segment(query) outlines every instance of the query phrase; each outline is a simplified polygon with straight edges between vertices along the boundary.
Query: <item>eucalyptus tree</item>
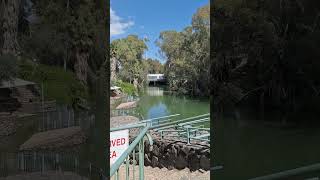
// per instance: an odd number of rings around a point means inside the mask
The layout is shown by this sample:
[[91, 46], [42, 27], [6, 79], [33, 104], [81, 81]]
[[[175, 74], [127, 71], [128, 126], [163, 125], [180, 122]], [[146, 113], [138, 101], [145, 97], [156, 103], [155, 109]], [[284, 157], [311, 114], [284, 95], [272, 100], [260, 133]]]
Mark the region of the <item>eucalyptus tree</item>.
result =
[[162, 54], [166, 57], [165, 72], [169, 85], [172, 90], [178, 90], [183, 93], [187, 94], [209, 96], [209, 88], [210, 44], [209, 40], [210, 38], [210, 5], [206, 5], [206, 6], [199, 8], [192, 18], [191, 26], [186, 27], [183, 31], [179, 32], [171, 30], [161, 32], [157, 44], [160, 48]]
[[319, 29], [318, 22], [319, 2], [317, 7], [317, 2], [299, 0], [295, 1], [284, 0], [262, 1], [247, 0], [231, 1], [221, 1], [217, 0], [214, 5], [213, 19], [214, 45], [213, 50], [214, 57], [212, 73], [215, 97], [216, 102], [222, 104], [229, 102], [232, 104], [242, 103], [257, 104], [263, 117], [264, 108], [280, 107], [284, 113], [296, 111], [305, 104], [319, 98], [319, 80], [317, 70], [320, 66], [316, 60], [320, 53], [315, 50], [319, 41]]
[[146, 64], [143, 60], [143, 54], [146, 49], [147, 51], [147, 47], [145, 43], [146, 39], [139, 39], [138, 36], [134, 35], [130, 35], [125, 38], [119, 39], [117, 39], [111, 42], [111, 50], [113, 58], [118, 61], [120, 65], [119, 70], [119, 75], [122, 79], [134, 84], [135, 87], [139, 87], [137, 86], [142, 83], [146, 77]]
[[21, 1], [22, 0], [11, 0], [9, 1], [5, 0], [1, 0], [0, 3], [0, 23], [1, 40], [2, 44], [0, 44], [1, 50], [1, 54], [8, 54], [17, 55], [19, 51], [20, 48], [18, 42], [18, 23], [20, 10], [19, 9]]

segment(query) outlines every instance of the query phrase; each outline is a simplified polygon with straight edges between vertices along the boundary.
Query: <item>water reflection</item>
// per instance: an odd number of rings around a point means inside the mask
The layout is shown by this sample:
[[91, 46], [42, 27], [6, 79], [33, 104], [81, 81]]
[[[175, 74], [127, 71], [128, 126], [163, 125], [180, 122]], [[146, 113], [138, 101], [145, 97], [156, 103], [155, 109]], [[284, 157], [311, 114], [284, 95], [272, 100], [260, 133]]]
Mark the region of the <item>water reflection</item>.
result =
[[145, 91], [140, 93], [138, 107], [138, 111], [144, 119], [146, 119], [173, 114], [182, 114], [179, 118], [188, 117], [209, 113], [209, 103], [208, 99], [203, 99], [191, 98], [187, 96], [176, 95], [169, 91], [166, 91], [166, 87], [146, 87]]
[[[320, 158], [319, 154], [320, 148], [318, 141], [320, 137], [320, 131], [316, 128], [292, 126], [279, 126], [279, 123], [269, 123], [273, 120], [268, 118], [268, 123], [264, 121], [260, 121], [256, 119], [252, 118], [257, 113], [240, 111], [238, 112], [242, 116], [231, 116], [225, 115], [219, 118], [215, 121], [216, 131], [219, 136], [216, 140], [214, 145], [216, 150], [216, 154], [218, 154], [215, 159], [216, 165], [223, 165], [224, 169], [214, 172], [214, 179], [247, 179], [292, 169], [320, 162]], [[311, 177], [311, 174], [307, 174]], [[293, 177], [289, 179], [294, 179]], [[305, 178], [297, 178], [301, 179]]]

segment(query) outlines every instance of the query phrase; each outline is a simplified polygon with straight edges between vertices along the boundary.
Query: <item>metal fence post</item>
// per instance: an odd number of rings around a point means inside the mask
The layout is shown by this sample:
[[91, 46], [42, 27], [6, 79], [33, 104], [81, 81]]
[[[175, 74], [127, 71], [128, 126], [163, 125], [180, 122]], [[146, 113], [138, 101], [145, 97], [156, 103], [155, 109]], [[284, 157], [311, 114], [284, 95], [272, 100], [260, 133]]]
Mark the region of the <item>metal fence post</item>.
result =
[[143, 148], [144, 150], [143, 143], [143, 138], [142, 138], [139, 144], [139, 180], [144, 180], [144, 155]]
[[126, 180], [129, 180], [129, 154], [126, 160]]
[[133, 180], [135, 180], [135, 168], [136, 164], [135, 155], [135, 148], [133, 151]]
[[190, 134], [188, 126], [186, 129], [187, 129], [187, 144], [190, 144]]

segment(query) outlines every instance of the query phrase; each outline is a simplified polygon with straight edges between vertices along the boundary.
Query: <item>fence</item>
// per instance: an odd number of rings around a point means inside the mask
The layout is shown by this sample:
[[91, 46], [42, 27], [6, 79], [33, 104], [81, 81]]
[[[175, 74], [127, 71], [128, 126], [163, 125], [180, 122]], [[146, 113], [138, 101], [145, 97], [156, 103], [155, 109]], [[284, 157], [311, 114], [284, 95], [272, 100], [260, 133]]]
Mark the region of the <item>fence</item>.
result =
[[[170, 119], [176, 116], [179, 116], [179, 113], [174, 115], [167, 116], [156, 118], [141, 121], [138, 123], [116, 128], [112, 128], [110, 131], [112, 132], [127, 129], [139, 128], [140, 132], [134, 140], [129, 146], [128, 148], [111, 167], [110, 172], [110, 176], [115, 178], [115, 180], [119, 180], [119, 170], [121, 165], [125, 162], [125, 174], [126, 180], [130, 179], [129, 167], [131, 163], [133, 167], [132, 175], [134, 180], [135, 174], [134, 168], [136, 164], [136, 149], [138, 148], [139, 172], [139, 180], [144, 180], [144, 137], [148, 138], [150, 146], [148, 146], [152, 149], [153, 142], [152, 138], [148, 132], [149, 130], [154, 129], [159, 131], [161, 128], [161, 130], [178, 126], [183, 128], [186, 124], [192, 127], [186, 129], [194, 128], [190, 125], [197, 123], [192, 123], [193, 120], [198, 123], [205, 122], [209, 120], [210, 114], [206, 114], [192, 117], [174, 121]], [[190, 143], [191, 136], [189, 131], [187, 131], [187, 135]], [[193, 136], [198, 138], [200, 141], [204, 139], [199, 137]], [[130, 154], [132, 156], [132, 160], [130, 164]], [[199, 130], [204, 128], [193, 127]], [[209, 134], [205, 137], [210, 140]], [[204, 129], [208, 131], [210, 129]]]

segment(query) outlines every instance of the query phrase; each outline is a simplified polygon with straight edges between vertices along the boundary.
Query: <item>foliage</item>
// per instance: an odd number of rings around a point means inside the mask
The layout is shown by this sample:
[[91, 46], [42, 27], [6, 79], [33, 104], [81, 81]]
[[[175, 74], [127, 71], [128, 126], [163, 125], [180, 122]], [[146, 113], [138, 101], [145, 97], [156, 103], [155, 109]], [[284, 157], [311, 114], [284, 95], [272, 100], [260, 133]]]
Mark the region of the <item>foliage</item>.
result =
[[124, 82], [120, 80], [119, 80], [115, 82], [115, 85], [121, 87], [122, 90], [125, 94], [130, 95], [135, 95], [137, 92], [137, 90], [132, 84]]
[[148, 73], [152, 74], [156, 74], [163, 73], [164, 71], [164, 65], [159, 62], [158, 60], [149, 58], [145, 60], [147, 64]]
[[[105, 2], [98, 0], [69, 0], [65, 1], [61, 0], [54, 1], [42, 0], [34, 0], [34, 5], [35, 11], [40, 20], [40, 23], [29, 24], [30, 28], [30, 34], [22, 36], [22, 40], [24, 55], [30, 58], [38, 59], [41, 63], [49, 65], [62, 66], [67, 69], [77, 72], [81, 69], [87, 70], [89, 78], [96, 78], [100, 66], [106, 59], [105, 48], [105, 17], [101, 17], [102, 12], [106, 8], [99, 6]], [[74, 65], [84, 57], [85, 62], [77, 64], [87, 67], [79, 67]]]
[[147, 50], [147, 47], [144, 39], [139, 39], [138, 36], [134, 35], [130, 35], [125, 38], [121, 39], [117, 39], [111, 42], [111, 50], [112, 56], [113, 56], [118, 60], [120, 68], [120, 73], [119, 75], [121, 79], [131, 83], [131, 82], [135, 83], [142, 84], [145, 79], [146, 75], [146, 64], [143, 60], [142, 56], [145, 50]]
[[213, 21], [213, 25], [214, 41], [213, 50], [214, 57], [212, 75], [215, 98], [215, 102], [221, 105], [227, 102], [234, 104], [240, 103], [254, 105], [262, 111], [266, 108], [279, 108], [286, 112], [291, 112], [300, 110], [315, 99], [319, 102], [320, 98], [318, 93], [320, 89], [319, 72], [320, 65], [318, 60], [320, 56], [320, 52], [316, 50], [319, 45], [320, 40], [319, 11], [319, 1], [311, 0], [300, 0], [296, 1], [284, 0], [262, 1], [247, 0], [229, 1], [221, 1], [217, 0], [214, 4]]
[[0, 58], [0, 85], [2, 81], [5, 81], [12, 80], [12, 78], [16, 76], [18, 70], [17, 65], [17, 61], [16, 57], [15, 57], [11, 55], [1, 55]]
[[19, 63], [20, 70], [18, 75], [20, 78], [35, 82], [40, 86], [43, 84], [44, 86], [44, 95], [46, 100], [57, 100], [58, 103], [75, 104], [79, 98], [88, 99], [87, 88], [78, 81], [73, 73], [69, 71], [65, 71], [63, 68], [45, 65], [37, 64], [27, 60], [24, 60]]
[[199, 8], [197, 12], [193, 16], [191, 26], [185, 28], [183, 31], [179, 32], [171, 30], [161, 32], [157, 43], [167, 60], [165, 67], [165, 72], [169, 85], [172, 90], [177, 90], [183, 93], [192, 95], [203, 96], [209, 96], [209, 76], [210, 58], [209, 54], [210, 50], [210, 45], [209, 41], [210, 37], [210, 5], [206, 5], [206, 6]]

